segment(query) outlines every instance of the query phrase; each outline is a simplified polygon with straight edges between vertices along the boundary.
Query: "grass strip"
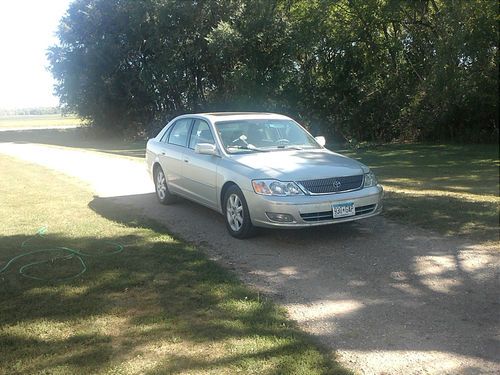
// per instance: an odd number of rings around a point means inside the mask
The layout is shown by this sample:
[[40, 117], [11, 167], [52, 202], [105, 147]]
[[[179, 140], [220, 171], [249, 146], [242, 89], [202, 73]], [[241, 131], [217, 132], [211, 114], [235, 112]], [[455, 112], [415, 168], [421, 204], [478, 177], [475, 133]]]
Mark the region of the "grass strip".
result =
[[405, 144], [398, 145], [394, 144], [342, 152], [345, 154], [360, 160], [374, 170], [386, 191], [386, 196], [384, 200], [385, 216], [400, 222], [433, 230], [446, 235], [467, 237], [479, 241], [498, 241], [498, 227], [500, 200], [499, 195], [499, 150], [497, 145]]
[[36, 128], [64, 126], [76, 125], [80, 125], [84, 122], [78, 118], [74, 116], [62, 116], [58, 114], [51, 115], [37, 115], [15, 116], [0, 116], [0, 129], [5, 128], [14, 128], [18, 129], [29, 128]]

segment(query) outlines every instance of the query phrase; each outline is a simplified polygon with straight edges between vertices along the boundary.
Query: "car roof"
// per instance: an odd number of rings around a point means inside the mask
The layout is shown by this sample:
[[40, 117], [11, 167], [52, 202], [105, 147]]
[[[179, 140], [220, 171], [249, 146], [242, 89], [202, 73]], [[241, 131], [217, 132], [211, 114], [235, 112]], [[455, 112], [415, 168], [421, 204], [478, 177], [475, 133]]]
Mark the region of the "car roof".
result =
[[289, 119], [289, 117], [282, 115], [273, 113], [259, 112], [211, 112], [209, 113], [201, 113], [186, 115], [184, 116], [198, 116], [207, 118], [213, 122], [224, 121], [230, 121], [250, 119]]

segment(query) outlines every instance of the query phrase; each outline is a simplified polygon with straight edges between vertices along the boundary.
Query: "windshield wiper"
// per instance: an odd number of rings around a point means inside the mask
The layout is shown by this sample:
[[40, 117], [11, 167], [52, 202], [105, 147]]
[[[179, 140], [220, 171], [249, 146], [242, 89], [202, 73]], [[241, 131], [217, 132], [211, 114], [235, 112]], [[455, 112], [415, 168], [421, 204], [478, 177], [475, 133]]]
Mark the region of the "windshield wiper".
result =
[[228, 150], [231, 149], [246, 150], [258, 152], [264, 152], [268, 150], [261, 149], [254, 146], [242, 145], [232, 145], [226, 147]]
[[302, 150], [303, 148], [299, 146], [289, 145], [278, 145], [277, 148], [282, 149], [289, 149], [298, 150]]

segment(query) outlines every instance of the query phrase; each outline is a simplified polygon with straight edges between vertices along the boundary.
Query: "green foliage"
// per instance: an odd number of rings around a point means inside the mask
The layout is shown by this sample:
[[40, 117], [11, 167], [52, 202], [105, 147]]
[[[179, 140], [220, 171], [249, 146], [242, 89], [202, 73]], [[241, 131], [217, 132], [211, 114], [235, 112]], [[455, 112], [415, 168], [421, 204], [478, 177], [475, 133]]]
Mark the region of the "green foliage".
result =
[[53, 73], [58, 82], [57, 92], [66, 106], [98, 126], [116, 131], [130, 130], [136, 132], [180, 113], [215, 110], [271, 110], [292, 115], [319, 132], [353, 142], [428, 139], [446, 139], [458, 141], [494, 141], [498, 139], [498, 36], [497, 3], [489, 0], [461, 1], [428, 0], [410, 1], [388, 0], [211, 0], [187, 1], [165, 0], [76, 0], [58, 28], [60, 43], [48, 51]]

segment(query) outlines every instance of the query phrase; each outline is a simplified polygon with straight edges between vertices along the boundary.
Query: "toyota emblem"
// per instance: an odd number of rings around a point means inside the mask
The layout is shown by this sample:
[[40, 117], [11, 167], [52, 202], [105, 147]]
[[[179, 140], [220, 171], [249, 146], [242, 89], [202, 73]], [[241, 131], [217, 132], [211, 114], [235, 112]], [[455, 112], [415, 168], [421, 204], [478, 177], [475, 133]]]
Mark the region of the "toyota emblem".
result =
[[333, 184], [334, 191], [338, 191], [341, 187], [341, 182], [339, 180], [335, 180]]

